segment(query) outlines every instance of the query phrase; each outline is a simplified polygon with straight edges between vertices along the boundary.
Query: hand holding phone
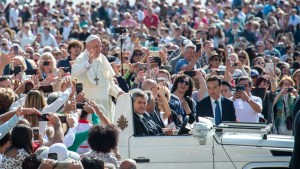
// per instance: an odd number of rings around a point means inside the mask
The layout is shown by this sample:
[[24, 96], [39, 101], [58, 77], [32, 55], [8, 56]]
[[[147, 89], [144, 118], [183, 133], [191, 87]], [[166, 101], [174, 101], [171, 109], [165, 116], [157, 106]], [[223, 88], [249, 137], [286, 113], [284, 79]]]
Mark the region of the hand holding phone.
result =
[[201, 51], [202, 45], [201, 43], [197, 43], [196, 46], [196, 52], [199, 52], [200, 49]]

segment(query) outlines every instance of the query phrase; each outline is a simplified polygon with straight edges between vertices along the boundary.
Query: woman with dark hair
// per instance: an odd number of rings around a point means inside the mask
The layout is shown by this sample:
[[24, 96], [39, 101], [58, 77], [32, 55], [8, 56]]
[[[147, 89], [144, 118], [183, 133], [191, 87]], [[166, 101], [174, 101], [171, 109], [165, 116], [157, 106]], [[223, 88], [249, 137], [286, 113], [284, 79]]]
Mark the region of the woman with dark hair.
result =
[[195, 119], [194, 116], [194, 115], [196, 112], [196, 105], [195, 101], [191, 98], [193, 91], [194, 87], [194, 83], [191, 77], [182, 74], [182, 75], [177, 76], [174, 82], [171, 92], [172, 93], [178, 97], [181, 102], [182, 106], [184, 110], [185, 115], [189, 115], [189, 123], [193, 123]]
[[132, 54], [130, 61], [130, 63], [136, 63], [140, 61], [143, 55], [144, 54], [142, 50], [138, 49], [135, 49]]
[[209, 58], [209, 67], [203, 70], [207, 73], [211, 73], [214, 69], [219, 69], [219, 65], [220, 67], [222, 63], [222, 58], [219, 54], [215, 53], [210, 57]]
[[32, 139], [33, 135], [32, 130], [28, 125], [21, 124], [12, 129], [11, 138], [10, 140], [11, 144], [4, 154], [0, 168], [23, 169], [22, 168], [22, 161], [29, 155], [33, 152]]
[[86, 157], [95, 158], [100, 160], [106, 163], [110, 163], [114, 165], [118, 169], [120, 164], [119, 162], [116, 158], [115, 156], [110, 155], [110, 153], [113, 149], [117, 147], [117, 143], [119, 138], [119, 133], [116, 126], [112, 124], [109, 124], [105, 126], [100, 126], [98, 125], [91, 128], [88, 135], [88, 142], [92, 150], [92, 151], [89, 152], [81, 155], [81, 159], [85, 158]]
[[[262, 99], [263, 103], [263, 108], [261, 113], [264, 115], [264, 119], [268, 120], [267, 121], [267, 124], [273, 123], [274, 119], [274, 116], [272, 110], [273, 103], [277, 93], [276, 94], [276, 90], [275, 75], [273, 72], [268, 76], [258, 76], [258, 77], [255, 84], [255, 88], [260, 88], [266, 90]], [[271, 88], [271, 92], [270, 90]]]
[[291, 75], [290, 68], [289, 64], [282, 64], [284, 65], [280, 66], [281, 76], [282, 77], [286, 75], [286, 76], [290, 76]]

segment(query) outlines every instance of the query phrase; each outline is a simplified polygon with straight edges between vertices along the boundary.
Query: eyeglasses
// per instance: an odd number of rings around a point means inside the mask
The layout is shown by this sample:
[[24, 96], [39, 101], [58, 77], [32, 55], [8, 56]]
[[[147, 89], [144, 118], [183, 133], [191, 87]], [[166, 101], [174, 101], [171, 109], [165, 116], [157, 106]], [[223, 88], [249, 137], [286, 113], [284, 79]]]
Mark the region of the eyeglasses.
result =
[[26, 53], [30, 54], [34, 54], [33, 53], [32, 51], [26, 51]]
[[191, 85], [189, 84], [191, 83], [182, 79], [178, 81], [180, 82], [178, 83], [185, 84], [187, 86]]
[[259, 62], [255, 62], [258, 64], [266, 64], [263, 62], [257, 61]]

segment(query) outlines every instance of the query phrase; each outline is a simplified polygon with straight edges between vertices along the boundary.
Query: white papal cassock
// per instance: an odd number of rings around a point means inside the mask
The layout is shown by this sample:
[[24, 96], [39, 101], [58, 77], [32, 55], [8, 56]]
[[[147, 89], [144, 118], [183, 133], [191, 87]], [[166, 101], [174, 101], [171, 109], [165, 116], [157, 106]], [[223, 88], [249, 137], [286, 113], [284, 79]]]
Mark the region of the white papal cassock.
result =
[[74, 62], [72, 66], [72, 79], [77, 79], [77, 83], [83, 83], [83, 88], [86, 98], [94, 100], [97, 104], [102, 105], [105, 109], [105, 113], [110, 120], [113, 121], [114, 113], [114, 106], [112, 101], [110, 95], [116, 98], [121, 90], [118, 85], [114, 82], [113, 77], [115, 74], [113, 70], [105, 56], [101, 54], [98, 58], [93, 60], [92, 64], [89, 63], [88, 60], [89, 59], [87, 50], [86, 50], [80, 54]]

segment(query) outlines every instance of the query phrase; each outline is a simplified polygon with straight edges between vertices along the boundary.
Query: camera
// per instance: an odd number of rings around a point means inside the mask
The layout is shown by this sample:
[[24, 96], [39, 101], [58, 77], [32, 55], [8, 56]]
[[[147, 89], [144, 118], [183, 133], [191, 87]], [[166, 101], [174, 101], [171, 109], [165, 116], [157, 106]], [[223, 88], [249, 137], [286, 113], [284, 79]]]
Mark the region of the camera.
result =
[[287, 92], [292, 92], [293, 90], [293, 88], [287, 88]]
[[117, 33], [122, 34], [127, 32], [127, 31], [126, 27], [116, 27], [118, 28], [114, 28], [114, 33]]
[[44, 61], [43, 64], [43, 66], [49, 66], [50, 64], [50, 62], [48, 61]]

